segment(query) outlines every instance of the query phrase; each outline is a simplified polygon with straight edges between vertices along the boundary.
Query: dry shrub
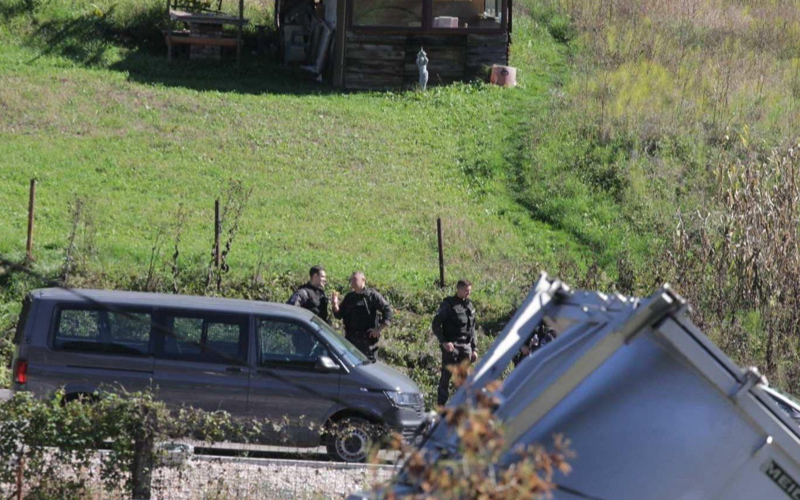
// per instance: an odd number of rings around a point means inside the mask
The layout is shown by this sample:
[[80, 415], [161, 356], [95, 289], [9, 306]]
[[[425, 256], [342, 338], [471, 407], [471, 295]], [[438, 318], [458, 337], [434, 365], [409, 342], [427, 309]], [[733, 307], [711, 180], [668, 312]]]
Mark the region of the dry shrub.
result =
[[700, 328], [708, 332], [738, 363], [758, 365], [776, 382], [795, 391], [800, 389], [800, 373], [797, 354], [800, 312], [797, 306], [800, 296], [800, 190], [798, 183], [800, 172], [800, 147], [795, 143], [776, 149], [765, 155], [751, 149], [743, 160], [720, 164], [716, 172], [717, 180], [716, 206], [680, 219], [675, 235], [673, 248], [668, 257], [681, 292], [696, 306], [694, 317]]
[[[568, 474], [570, 470], [567, 460], [573, 456], [568, 440], [559, 435], [554, 436], [553, 450], [548, 450], [538, 445], [517, 448], [511, 451], [513, 458], [507, 461], [508, 451], [502, 424], [494, 414], [499, 401], [492, 395], [502, 382], [497, 381], [488, 385], [485, 392], [478, 392], [469, 404], [441, 409], [441, 417], [459, 437], [457, 454], [447, 454], [444, 450], [416, 449], [410, 446], [398, 435], [393, 437], [392, 447], [400, 451], [405, 460], [404, 472], [398, 481], [413, 488], [411, 493], [399, 493], [386, 489], [385, 498], [428, 499], [534, 500], [548, 496], [557, 487], [554, 478], [557, 473]], [[460, 385], [466, 377], [469, 364], [465, 363], [453, 369], [455, 385]]]

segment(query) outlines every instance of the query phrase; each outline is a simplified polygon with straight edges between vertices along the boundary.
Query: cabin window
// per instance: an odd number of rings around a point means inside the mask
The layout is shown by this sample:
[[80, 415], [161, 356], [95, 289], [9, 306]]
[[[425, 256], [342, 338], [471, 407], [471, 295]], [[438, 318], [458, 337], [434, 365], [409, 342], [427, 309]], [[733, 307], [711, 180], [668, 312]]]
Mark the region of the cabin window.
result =
[[501, 30], [504, 26], [504, 13], [506, 9], [504, 0], [352, 0], [352, 26], [364, 28], [384, 28], [407, 29], [413, 31], [426, 31], [430, 29], [439, 32], [446, 29], [475, 31], [490, 30]]
[[502, 0], [432, 0], [432, 16], [431, 27], [436, 29], [445, 28], [458, 29], [499, 29], [502, 25]]
[[353, 25], [368, 27], [422, 28], [423, 0], [353, 0]]

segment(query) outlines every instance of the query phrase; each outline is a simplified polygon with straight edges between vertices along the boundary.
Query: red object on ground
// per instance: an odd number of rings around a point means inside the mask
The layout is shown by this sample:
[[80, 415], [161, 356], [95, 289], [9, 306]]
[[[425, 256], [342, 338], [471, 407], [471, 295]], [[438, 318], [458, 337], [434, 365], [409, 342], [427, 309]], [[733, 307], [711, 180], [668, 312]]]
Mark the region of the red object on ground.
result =
[[490, 83], [506, 87], [512, 87], [516, 86], [516, 68], [511, 66], [493, 65], [491, 70]]

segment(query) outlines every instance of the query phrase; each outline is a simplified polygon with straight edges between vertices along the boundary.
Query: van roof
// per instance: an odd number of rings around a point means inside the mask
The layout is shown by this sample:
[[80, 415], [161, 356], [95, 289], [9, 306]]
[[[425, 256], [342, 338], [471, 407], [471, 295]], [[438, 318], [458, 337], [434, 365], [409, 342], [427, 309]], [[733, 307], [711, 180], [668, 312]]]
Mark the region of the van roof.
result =
[[83, 289], [48, 288], [35, 290], [30, 293], [35, 300], [40, 300], [76, 303], [152, 306], [168, 308], [192, 309], [247, 314], [276, 314], [309, 319], [314, 315], [309, 311], [299, 307], [279, 303], [251, 300], [142, 292]]

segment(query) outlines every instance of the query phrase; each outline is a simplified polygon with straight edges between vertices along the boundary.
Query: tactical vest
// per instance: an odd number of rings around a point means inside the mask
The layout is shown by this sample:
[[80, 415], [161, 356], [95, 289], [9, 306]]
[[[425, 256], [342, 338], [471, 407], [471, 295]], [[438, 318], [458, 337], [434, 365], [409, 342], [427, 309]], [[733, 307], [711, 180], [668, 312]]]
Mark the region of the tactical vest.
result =
[[299, 290], [306, 290], [308, 299], [302, 304], [302, 307], [312, 312], [327, 322], [329, 312], [328, 303], [329, 301], [323, 289], [315, 287], [309, 283], [306, 283], [299, 288]]
[[442, 325], [442, 330], [443, 336], [447, 341], [457, 343], [468, 343], [473, 339], [476, 320], [476, 312], [474, 307], [469, 300], [462, 301], [456, 297], [449, 297], [448, 299], [452, 312]]

